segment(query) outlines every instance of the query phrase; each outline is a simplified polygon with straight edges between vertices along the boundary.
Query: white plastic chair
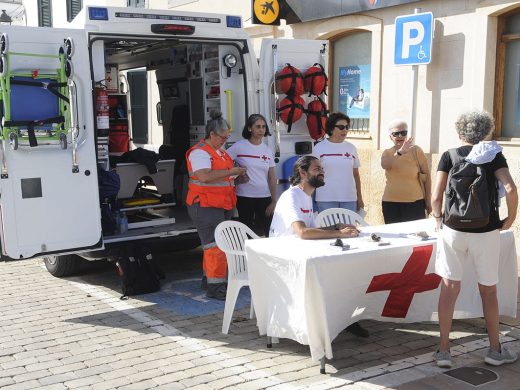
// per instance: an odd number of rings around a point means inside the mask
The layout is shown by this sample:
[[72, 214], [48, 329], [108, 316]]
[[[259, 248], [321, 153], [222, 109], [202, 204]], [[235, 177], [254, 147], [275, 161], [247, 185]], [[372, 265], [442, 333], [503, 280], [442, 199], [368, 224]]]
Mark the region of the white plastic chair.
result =
[[368, 226], [368, 223], [358, 214], [348, 209], [338, 208], [331, 208], [323, 211], [319, 213], [316, 217], [316, 223], [318, 227], [327, 227], [332, 226], [339, 223], [351, 224], [355, 226]]
[[[247, 263], [245, 251], [245, 240], [250, 238], [254, 239], [259, 238], [251, 229], [244, 224], [236, 221], [224, 221], [219, 224], [215, 231], [215, 240], [218, 247], [226, 254], [228, 270], [228, 282], [222, 329], [222, 333], [227, 334], [229, 329], [233, 313], [240, 289], [245, 286], [249, 286], [249, 282], [247, 268]], [[254, 308], [252, 299], [251, 297], [250, 318], [254, 318]]]

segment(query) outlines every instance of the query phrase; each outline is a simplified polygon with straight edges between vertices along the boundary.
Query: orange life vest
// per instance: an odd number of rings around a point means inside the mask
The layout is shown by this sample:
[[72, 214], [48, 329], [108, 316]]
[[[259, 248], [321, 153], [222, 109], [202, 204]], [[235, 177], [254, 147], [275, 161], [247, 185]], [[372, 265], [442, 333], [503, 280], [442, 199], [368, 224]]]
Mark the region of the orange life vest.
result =
[[201, 207], [211, 207], [229, 210], [233, 209], [236, 205], [236, 195], [233, 178], [228, 177], [208, 183], [202, 183], [194, 174], [189, 157], [190, 153], [197, 149], [203, 150], [210, 155], [211, 163], [211, 169], [216, 170], [229, 169], [233, 168], [234, 164], [231, 158], [225, 151], [221, 150], [222, 155], [219, 155], [216, 150], [205, 142], [200, 142], [189, 149], [186, 153], [186, 158], [189, 176], [188, 192], [186, 202], [189, 206], [198, 202]]

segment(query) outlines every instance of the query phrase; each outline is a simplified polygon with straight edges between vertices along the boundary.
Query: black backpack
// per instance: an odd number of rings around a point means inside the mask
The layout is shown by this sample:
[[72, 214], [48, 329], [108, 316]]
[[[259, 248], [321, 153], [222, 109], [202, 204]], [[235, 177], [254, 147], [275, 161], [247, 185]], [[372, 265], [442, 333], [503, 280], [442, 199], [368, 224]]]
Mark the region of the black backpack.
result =
[[481, 165], [474, 164], [466, 161], [464, 157], [459, 156], [456, 149], [450, 149], [449, 154], [453, 165], [448, 174], [447, 186], [445, 193], [444, 224], [451, 228], [457, 229], [462, 228], [480, 228], [486, 226], [489, 222], [491, 210], [496, 209], [496, 200], [497, 194], [490, 194], [486, 174], [485, 168]]
[[149, 293], [158, 291], [160, 288], [160, 279], [164, 278], [164, 274], [155, 266], [151, 253], [145, 255], [127, 256], [123, 256], [118, 259], [116, 263], [120, 277], [122, 278], [122, 294], [121, 299], [127, 299], [128, 296]]

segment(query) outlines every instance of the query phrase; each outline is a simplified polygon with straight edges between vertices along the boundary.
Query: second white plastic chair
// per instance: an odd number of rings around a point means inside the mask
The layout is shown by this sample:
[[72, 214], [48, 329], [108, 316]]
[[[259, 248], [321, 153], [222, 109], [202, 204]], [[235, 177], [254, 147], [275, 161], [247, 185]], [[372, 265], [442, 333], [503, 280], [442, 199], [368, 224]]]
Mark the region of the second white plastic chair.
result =
[[[245, 251], [245, 241], [250, 238], [254, 239], [259, 237], [248, 227], [244, 224], [236, 221], [224, 221], [219, 224], [215, 231], [215, 241], [217, 245], [226, 255], [228, 270], [228, 285], [223, 318], [222, 333], [227, 334], [229, 329], [233, 313], [240, 289], [245, 286], [249, 286], [249, 282], [247, 268], [247, 263]], [[254, 318], [254, 308], [252, 299], [251, 297], [250, 318]]]
[[330, 208], [332, 209], [327, 209], [319, 213], [316, 217], [316, 223], [318, 227], [327, 227], [332, 226], [339, 223], [351, 224], [355, 226], [369, 226], [360, 215], [353, 211], [347, 209], [341, 208]]

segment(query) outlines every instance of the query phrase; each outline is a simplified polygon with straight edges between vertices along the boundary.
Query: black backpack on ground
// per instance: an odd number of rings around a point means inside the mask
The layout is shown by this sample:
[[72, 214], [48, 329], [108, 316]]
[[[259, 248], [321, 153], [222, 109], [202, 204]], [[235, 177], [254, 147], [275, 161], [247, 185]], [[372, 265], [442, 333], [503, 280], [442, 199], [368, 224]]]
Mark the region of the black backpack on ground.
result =
[[121, 299], [126, 299], [132, 295], [137, 295], [155, 292], [160, 289], [160, 282], [159, 280], [164, 278], [164, 273], [155, 265], [151, 254], [140, 254], [132, 256], [123, 256], [118, 259], [116, 264], [122, 283], [122, 294]]
[[486, 169], [481, 165], [474, 164], [466, 161], [464, 157], [459, 156], [456, 149], [450, 149], [449, 154], [453, 165], [450, 171], [449, 170], [445, 195], [444, 224], [451, 228], [457, 229], [462, 228], [480, 228], [486, 226], [489, 222], [490, 215], [491, 211], [495, 209], [497, 204], [497, 191], [493, 194], [489, 191], [487, 179]]

